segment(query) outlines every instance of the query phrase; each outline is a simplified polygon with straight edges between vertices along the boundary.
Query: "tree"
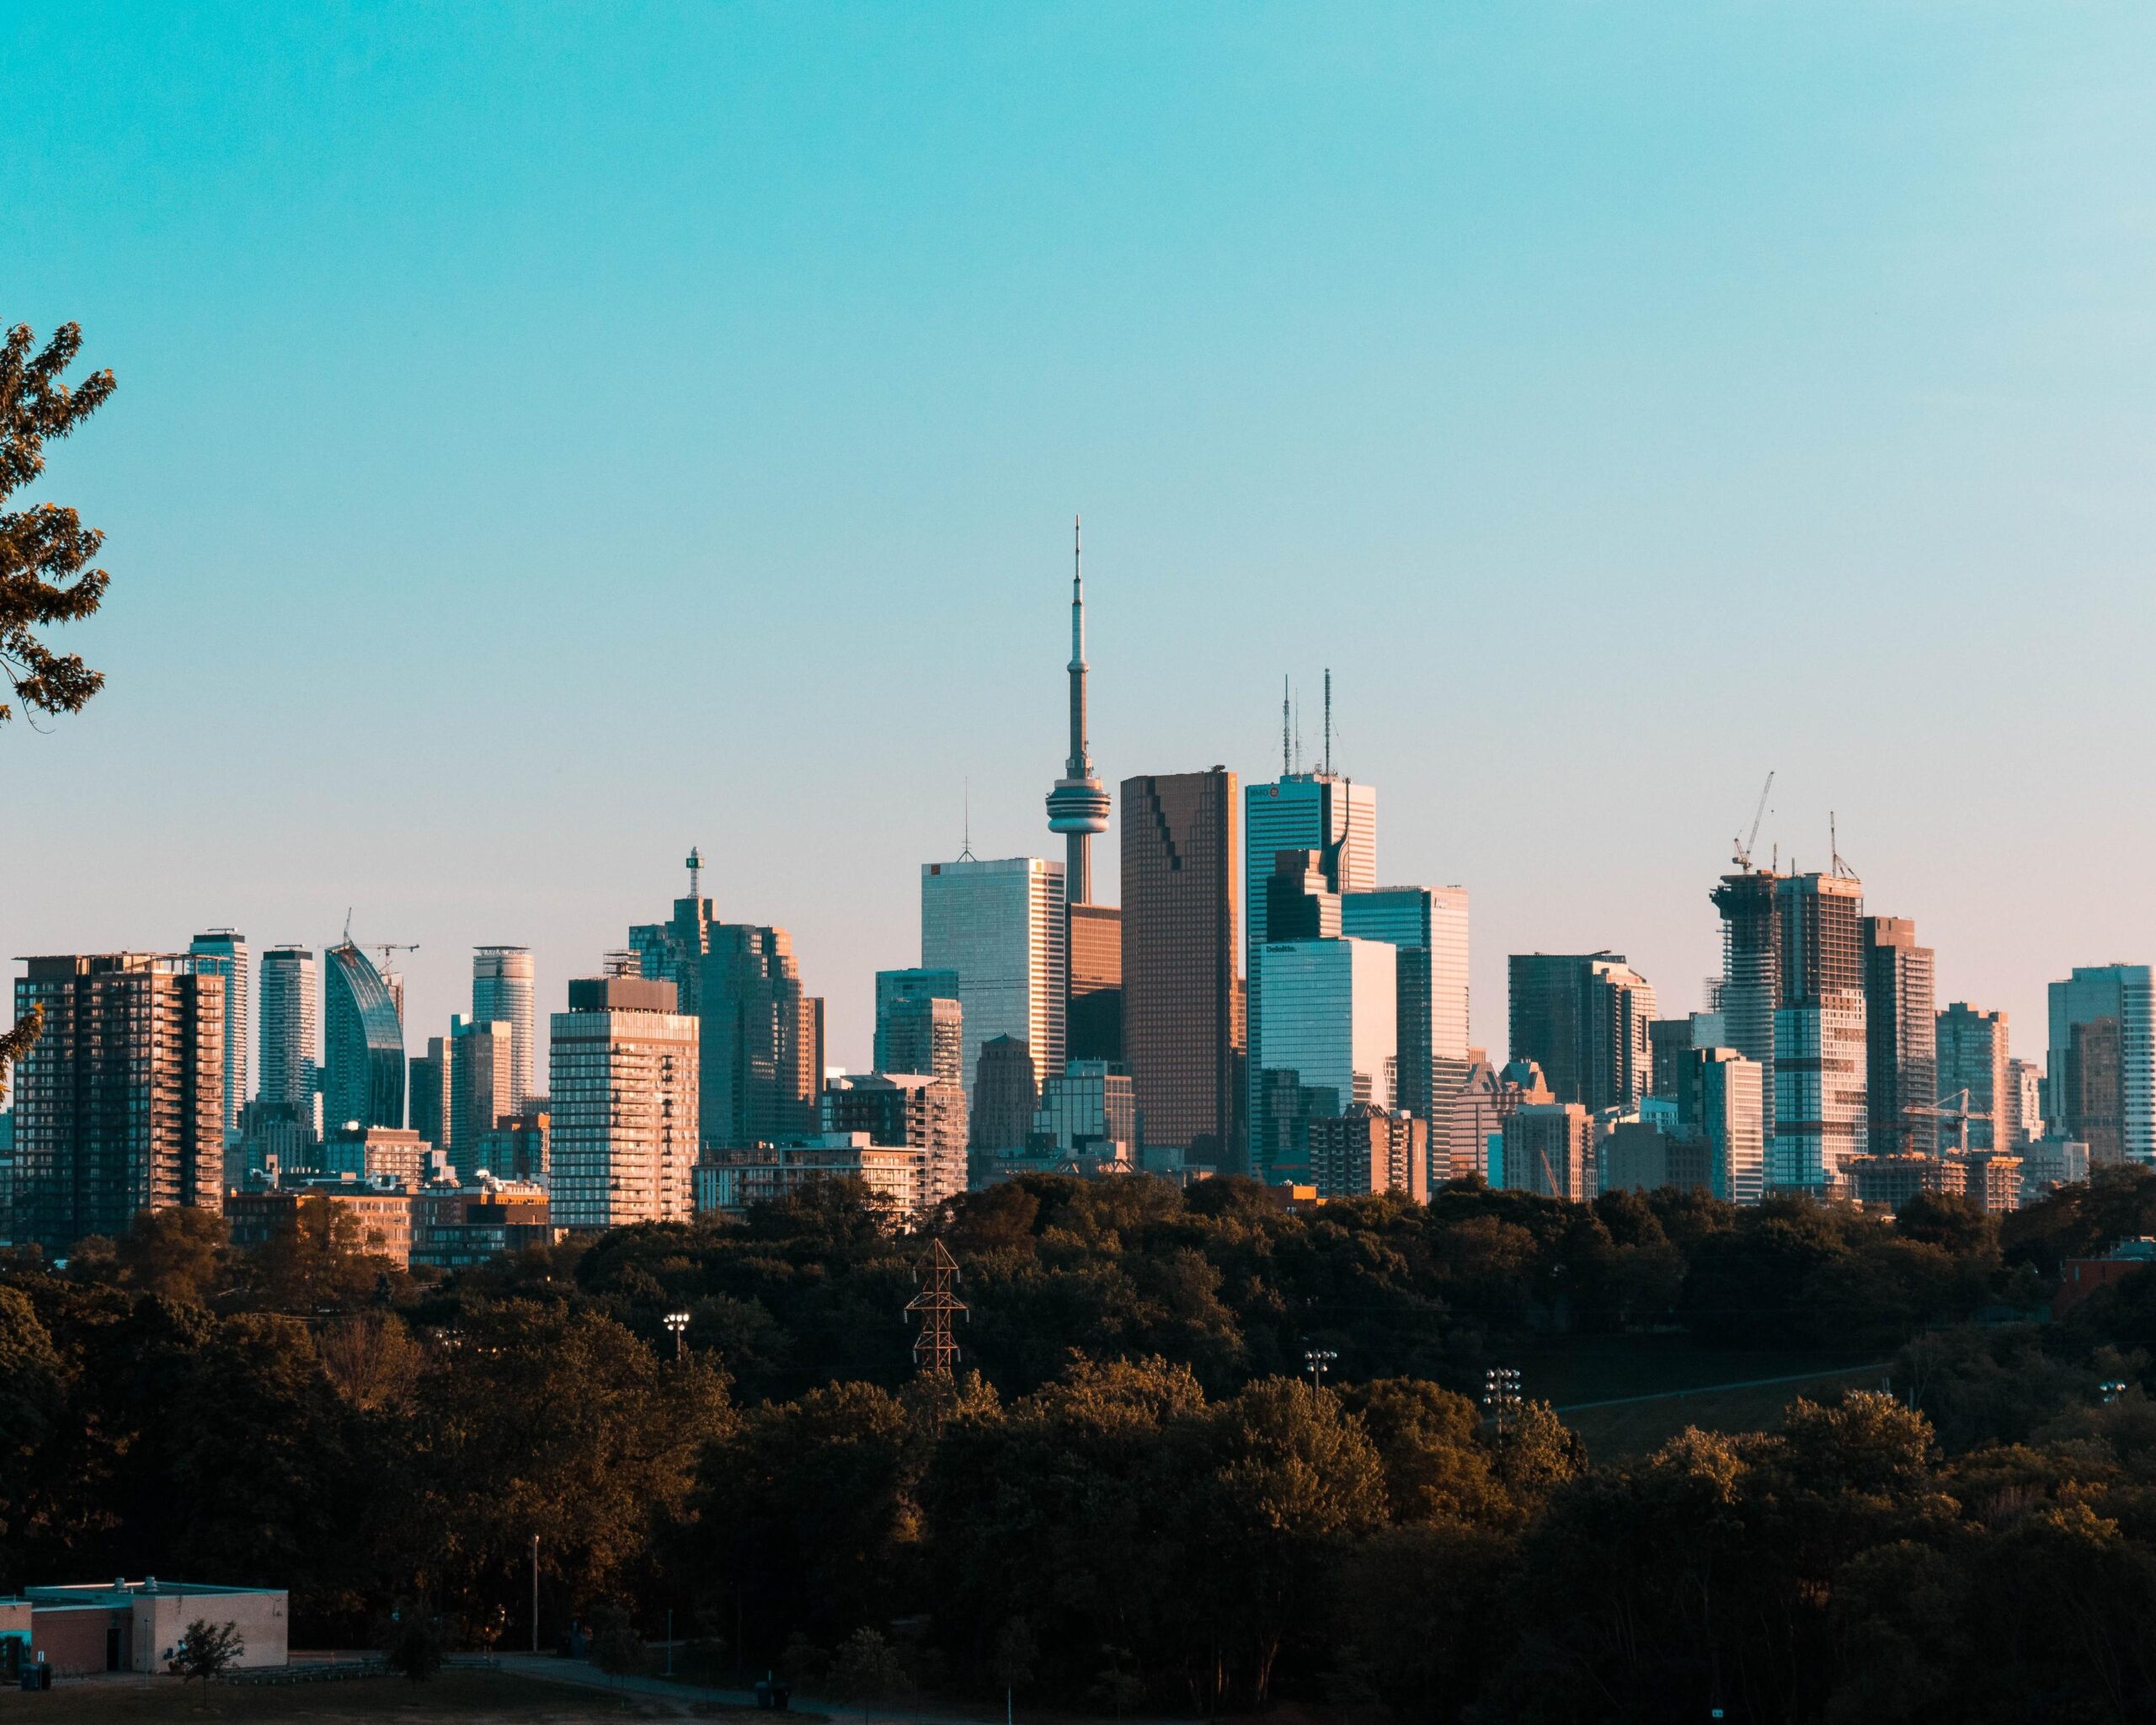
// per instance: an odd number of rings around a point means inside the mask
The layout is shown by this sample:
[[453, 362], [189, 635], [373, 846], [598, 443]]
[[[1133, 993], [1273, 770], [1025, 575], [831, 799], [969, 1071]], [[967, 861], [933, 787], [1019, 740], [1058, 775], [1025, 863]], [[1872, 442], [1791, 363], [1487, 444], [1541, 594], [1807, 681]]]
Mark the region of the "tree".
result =
[[608, 1601], [592, 1613], [591, 1657], [594, 1664], [610, 1675], [628, 1675], [643, 1671], [647, 1660], [647, 1650], [642, 1637], [636, 1631], [628, 1610], [618, 1602]]
[[[105, 572], [89, 566], [102, 543], [102, 533], [83, 526], [73, 509], [45, 503], [22, 511], [0, 510], [0, 671], [23, 706], [51, 714], [77, 712], [102, 686], [103, 675], [86, 667], [79, 655], [55, 654], [36, 632], [95, 614], [109, 584]], [[14, 327], [0, 346], [0, 505], [43, 472], [45, 441], [66, 436], [109, 398], [115, 386], [110, 371], [93, 373], [71, 389], [62, 378], [82, 346], [79, 327], [70, 323], [55, 331], [40, 353], [32, 355], [33, 336], [27, 324]], [[0, 724], [13, 717], [11, 705], [0, 700]]]
[[401, 1599], [391, 1613], [382, 1640], [387, 1668], [416, 1683], [428, 1681], [443, 1668], [448, 1643], [444, 1624], [425, 1599]]
[[1011, 1717], [1016, 1689], [1031, 1683], [1039, 1649], [1032, 1629], [1024, 1616], [1014, 1616], [1006, 1621], [997, 1637], [995, 1650], [995, 1675], [1006, 1691], [1006, 1722]]
[[883, 1635], [871, 1626], [857, 1628], [839, 1648], [831, 1669], [830, 1680], [837, 1700], [861, 1705], [864, 1721], [873, 1703], [894, 1701], [905, 1698], [913, 1688], [896, 1652]]
[[189, 1623], [179, 1642], [173, 1664], [184, 1680], [213, 1680], [221, 1677], [245, 1653], [244, 1642], [232, 1621], [217, 1626], [199, 1617]]
[[115, 1242], [115, 1259], [124, 1283], [166, 1298], [207, 1304], [222, 1283], [230, 1229], [221, 1214], [189, 1204], [138, 1212], [127, 1234]]

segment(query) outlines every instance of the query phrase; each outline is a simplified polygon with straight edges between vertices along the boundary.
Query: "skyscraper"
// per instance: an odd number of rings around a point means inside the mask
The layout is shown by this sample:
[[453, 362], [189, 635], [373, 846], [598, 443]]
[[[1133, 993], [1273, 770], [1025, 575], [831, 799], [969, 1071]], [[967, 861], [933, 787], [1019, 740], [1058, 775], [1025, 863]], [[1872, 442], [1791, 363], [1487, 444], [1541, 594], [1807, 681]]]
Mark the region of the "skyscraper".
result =
[[505, 1114], [516, 1113], [534, 1093], [535, 975], [532, 955], [526, 947], [488, 946], [474, 949], [471, 1017], [476, 1023], [505, 1023], [510, 1026], [511, 1087], [509, 1105], [499, 1111]]
[[917, 1073], [878, 1073], [828, 1079], [820, 1097], [820, 1130], [826, 1134], [866, 1132], [873, 1146], [915, 1149], [921, 1152], [921, 1204], [929, 1214], [942, 1204], [962, 1195], [967, 1188], [968, 1107], [963, 1091], [953, 1082]]
[[442, 1143], [467, 1149], [518, 1111], [512, 1103], [514, 1090], [514, 1026], [504, 1021], [487, 1022], [453, 1017], [445, 1107], [445, 1124], [449, 1137]]
[[333, 1132], [346, 1125], [403, 1127], [406, 1074], [400, 1005], [389, 981], [357, 946], [348, 941], [328, 950], [323, 974], [324, 1052], [323, 1084], [325, 1130]]
[[304, 948], [286, 944], [270, 948], [263, 954], [260, 979], [259, 1097], [263, 1103], [291, 1107], [302, 1121], [312, 1122], [317, 1085], [318, 984], [314, 954]]
[[1931, 1105], [1938, 1096], [1933, 950], [1916, 944], [1913, 922], [1908, 919], [1868, 916], [1862, 919], [1867, 1031], [1868, 1140], [1874, 1151], [1890, 1151], [1905, 1142], [1918, 1153], [1932, 1154], [1936, 1139], [1935, 1117], [1909, 1113], [1908, 1109]]
[[697, 1159], [698, 1028], [696, 1019], [675, 1011], [675, 990], [670, 981], [613, 976], [570, 981], [568, 1011], [552, 1015], [550, 1026], [551, 1191], [553, 1220], [568, 1229], [598, 1230], [642, 1222], [686, 1220], [692, 1212], [692, 1169]]
[[1869, 1149], [1868, 1035], [1860, 881], [1845, 873], [1781, 876], [1775, 884], [1781, 996], [1774, 1022], [1774, 1120], [1767, 1183], [1772, 1188], [1824, 1194], [1838, 1187], [1843, 1162]]
[[61, 1255], [86, 1235], [121, 1236], [139, 1211], [184, 1205], [220, 1210], [224, 1187], [225, 976], [198, 968], [190, 956], [125, 953], [29, 957], [13, 991], [17, 1020], [35, 1007], [44, 1013], [43, 1032], [14, 1068], [15, 1193], [14, 1238]]
[[670, 919], [662, 923], [632, 926], [628, 932], [629, 948], [638, 956], [640, 975], [648, 979], [665, 980], [675, 985], [679, 1011], [690, 1016], [698, 1012], [702, 960], [710, 949], [710, 933], [715, 921], [712, 900], [701, 893], [702, 861], [700, 849], [692, 848], [685, 862], [689, 874], [689, 895], [674, 901]]
[[1088, 747], [1082, 582], [1079, 566], [1078, 528], [1074, 521], [1074, 574], [1071, 604], [1071, 657], [1067, 669], [1069, 702], [1069, 751], [1064, 776], [1057, 780], [1046, 802], [1050, 830], [1065, 836], [1065, 877], [1070, 905], [1091, 904], [1090, 845], [1092, 836], [1107, 830], [1111, 804], [1104, 785], [1093, 777]]
[[1337, 937], [1269, 943], [1260, 949], [1268, 995], [1250, 1059], [1257, 1097], [1257, 1160], [1251, 1172], [1273, 1182], [1308, 1180], [1310, 1120], [1342, 1115], [1357, 1103], [1372, 1104], [1390, 1114], [1393, 1104], [1388, 1077], [1397, 1052], [1397, 953], [1382, 942]]
[[408, 1116], [409, 1126], [422, 1140], [445, 1150], [452, 1149], [453, 1135], [452, 1073], [454, 1059], [452, 1039], [430, 1038], [424, 1055], [413, 1056], [408, 1062]]
[[1023, 1039], [1001, 1034], [990, 1039], [981, 1050], [970, 1108], [969, 1135], [973, 1148], [994, 1151], [1016, 1150], [1025, 1146], [1039, 1095], [1039, 1069]]
[[1654, 991], [1620, 955], [1605, 952], [1591, 954], [1513, 954], [1508, 960], [1509, 1057], [1536, 1062], [1559, 1103], [1578, 1103], [1592, 1113], [1611, 1108], [1628, 1108], [1651, 1089], [1652, 1065], [1651, 1026], [1657, 1014]]
[[2075, 968], [2068, 979], [2049, 985], [2048, 1115], [2052, 1135], [2087, 1142], [2091, 1166], [2156, 1162], [2156, 1025], [2152, 1025], [2152, 973], [2149, 965], [2117, 964]]
[[1342, 895], [1342, 933], [1384, 942], [1397, 950], [1398, 1069], [1396, 1108], [1426, 1121], [1435, 1121], [1437, 1106], [1460, 1088], [1468, 1071], [1467, 893], [1457, 886], [1443, 888], [1390, 887]]
[[248, 1082], [249, 1000], [248, 950], [244, 936], [229, 928], [218, 928], [194, 937], [188, 952], [199, 968], [225, 977], [226, 1019], [224, 1039], [223, 1130], [228, 1144], [239, 1135], [239, 1113], [249, 1099]]
[[1123, 781], [1121, 846], [1123, 1055], [1148, 1145], [1183, 1149], [1192, 1162], [1215, 1167], [1241, 1153], [1244, 1044], [1237, 989], [1238, 812], [1236, 775], [1219, 766], [1205, 772], [1139, 777]]
[[1246, 980], [1246, 1040], [1251, 1054], [1246, 1103], [1246, 1141], [1243, 1167], [1255, 1172], [1262, 1160], [1255, 1154], [1264, 1130], [1261, 1108], [1258, 1052], [1262, 1037], [1265, 984], [1263, 953], [1267, 942], [1267, 900], [1278, 852], [1315, 852], [1331, 892], [1341, 895], [1375, 887], [1376, 793], [1374, 788], [1326, 772], [1286, 772], [1276, 782], [1244, 787], [1244, 923], [1248, 956]]
[[982, 1046], [1001, 1034], [1026, 1042], [1038, 1074], [1060, 1072], [1065, 1055], [1066, 941], [1063, 863], [1023, 857], [989, 861], [969, 859], [921, 865], [921, 968], [956, 970], [963, 1014], [964, 1072], [974, 1081]]
[[824, 1064], [824, 1001], [804, 993], [786, 930], [745, 924], [712, 923], [708, 950], [702, 961], [697, 1015], [701, 1026], [701, 1121], [706, 1143], [715, 1148], [739, 1149], [814, 1133]]
[[909, 969], [878, 971], [876, 976], [876, 1025], [873, 1056], [874, 1070], [889, 1072], [931, 1073], [964, 1085], [963, 1015], [956, 971]]
[[[2010, 1059], [2009, 1021], [2004, 1012], [1984, 1012], [1957, 1001], [1935, 1016], [1935, 1095], [1944, 1107], [1955, 1108], [1955, 1099], [1966, 1091], [1969, 1149], [1979, 1151], [2012, 1147], [1999, 1130], [2002, 1111], [2006, 1105]], [[1935, 1147], [1956, 1130], [1953, 1121], [1934, 1119], [1931, 1143]], [[1947, 1140], [1945, 1148], [1961, 1147]]]
[[1690, 1049], [1677, 1057], [1674, 1087], [1682, 1130], [1706, 1144], [1710, 1188], [1713, 1195], [1732, 1204], [1758, 1204], [1763, 1194], [1766, 1122], [1760, 1071], [1758, 1064], [1727, 1048], [1705, 1047]]
[[1594, 1123], [1588, 1111], [1577, 1103], [1522, 1103], [1505, 1116], [1502, 1127], [1504, 1187], [1582, 1203], [1592, 1201], [1599, 1193], [1593, 1149]]

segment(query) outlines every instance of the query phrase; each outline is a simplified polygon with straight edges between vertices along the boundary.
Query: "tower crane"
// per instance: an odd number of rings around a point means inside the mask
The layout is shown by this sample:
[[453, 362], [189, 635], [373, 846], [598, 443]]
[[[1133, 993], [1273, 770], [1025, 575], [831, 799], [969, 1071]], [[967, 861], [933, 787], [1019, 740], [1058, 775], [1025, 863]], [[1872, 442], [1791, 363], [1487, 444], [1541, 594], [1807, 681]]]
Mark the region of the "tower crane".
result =
[[1965, 1087], [1938, 1099], [1934, 1104], [1909, 1104], [1902, 1111], [1907, 1115], [1953, 1120], [1956, 1123], [1955, 1153], [1965, 1155], [1969, 1151], [1969, 1124], [1971, 1114], [1971, 1091]]
[[1770, 769], [1758, 798], [1748, 834], [1734, 840], [1735, 851], [1732, 860], [1742, 873], [1752, 872], [1752, 852], [1759, 829], [1775, 774]]
[[386, 972], [390, 967], [390, 954], [395, 952], [409, 953], [419, 949], [419, 943], [370, 943], [370, 949], [379, 952], [382, 955], [382, 968]]

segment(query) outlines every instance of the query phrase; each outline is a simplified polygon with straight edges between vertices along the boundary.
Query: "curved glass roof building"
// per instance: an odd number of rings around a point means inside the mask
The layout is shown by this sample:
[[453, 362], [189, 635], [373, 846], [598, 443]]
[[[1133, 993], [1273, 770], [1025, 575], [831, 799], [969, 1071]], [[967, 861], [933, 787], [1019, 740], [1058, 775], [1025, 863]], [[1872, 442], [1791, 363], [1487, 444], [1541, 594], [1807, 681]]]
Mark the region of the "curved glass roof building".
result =
[[364, 1126], [402, 1127], [404, 1122], [405, 1060], [399, 1006], [380, 971], [359, 948], [347, 942], [327, 951], [324, 967], [323, 1127], [329, 1133], [352, 1121]]

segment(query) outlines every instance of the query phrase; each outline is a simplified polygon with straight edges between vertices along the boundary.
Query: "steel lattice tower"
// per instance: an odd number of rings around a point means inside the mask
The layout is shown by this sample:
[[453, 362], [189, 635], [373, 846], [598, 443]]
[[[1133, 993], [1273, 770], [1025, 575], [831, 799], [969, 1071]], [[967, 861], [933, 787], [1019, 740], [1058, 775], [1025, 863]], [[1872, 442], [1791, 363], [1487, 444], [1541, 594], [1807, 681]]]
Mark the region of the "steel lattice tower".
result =
[[922, 1290], [907, 1305], [906, 1312], [921, 1314], [921, 1327], [912, 1349], [917, 1369], [926, 1375], [950, 1377], [960, 1354], [953, 1332], [953, 1316], [965, 1314], [968, 1309], [953, 1291], [960, 1274], [958, 1266], [940, 1240], [931, 1241], [930, 1255], [915, 1274]]

